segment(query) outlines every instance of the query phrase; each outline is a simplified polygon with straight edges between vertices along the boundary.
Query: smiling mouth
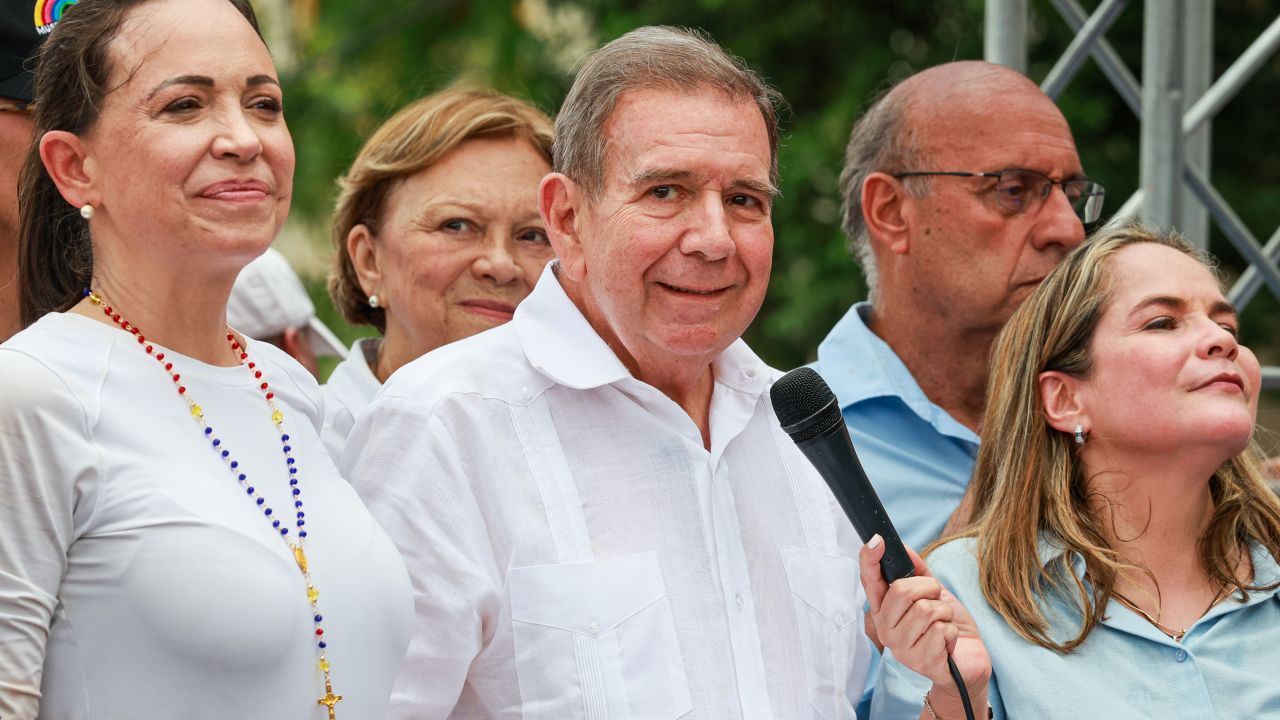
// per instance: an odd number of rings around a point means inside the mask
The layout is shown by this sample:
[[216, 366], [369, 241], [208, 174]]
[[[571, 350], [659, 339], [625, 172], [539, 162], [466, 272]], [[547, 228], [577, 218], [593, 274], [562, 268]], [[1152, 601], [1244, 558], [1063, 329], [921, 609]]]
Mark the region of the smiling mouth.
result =
[[511, 320], [516, 306], [506, 303], [484, 300], [472, 300], [461, 303], [462, 307], [475, 314], [502, 321]]
[[697, 296], [714, 296], [722, 293], [728, 288], [723, 288], [708, 290], [701, 290], [686, 288], [665, 283], [659, 281], [657, 284], [668, 290], [675, 292]]

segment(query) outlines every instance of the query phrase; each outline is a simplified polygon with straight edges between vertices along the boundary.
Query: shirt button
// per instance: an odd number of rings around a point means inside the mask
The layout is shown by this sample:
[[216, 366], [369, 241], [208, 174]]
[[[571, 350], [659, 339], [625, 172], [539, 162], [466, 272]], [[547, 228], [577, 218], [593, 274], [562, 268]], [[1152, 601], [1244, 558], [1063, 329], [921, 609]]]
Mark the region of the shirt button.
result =
[[588, 624], [587, 628], [591, 634], [597, 634], [600, 630], [600, 623], [593, 621]]
[[1176, 661], [1180, 663], [1185, 661], [1187, 658], [1187, 654], [1185, 650], [1181, 649], [1176, 651], [1174, 656]]
[[735, 596], [734, 601], [736, 605], [740, 609], [744, 607], [745, 603], [745, 599], [741, 593], [737, 593]]
[[836, 614], [833, 619], [836, 625], [844, 625], [846, 618], [841, 614]]

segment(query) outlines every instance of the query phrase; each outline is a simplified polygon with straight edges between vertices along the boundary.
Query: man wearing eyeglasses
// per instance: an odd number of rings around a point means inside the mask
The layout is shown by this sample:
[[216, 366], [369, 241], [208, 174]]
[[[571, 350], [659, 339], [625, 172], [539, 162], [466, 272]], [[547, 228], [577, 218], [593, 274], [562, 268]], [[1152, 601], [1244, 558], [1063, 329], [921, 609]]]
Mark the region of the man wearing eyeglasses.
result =
[[1025, 77], [1009, 69], [982, 62], [955, 62], [927, 69], [903, 81], [874, 104], [853, 128], [841, 177], [845, 231], [868, 279], [869, 301], [855, 304], [819, 346], [815, 367], [835, 390], [862, 462], [905, 542], [918, 549], [938, 537], [966, 491], [977, 451], [991, 344], [1014, 310], [1067, 252], [1084, 241], [1085, 225], [1099, 220], [1104, 188], [1085, 178], [1069, 127], [1056, 105]]
[[19, 330], [17, 279], [18, 227], [17, 186], [19, 173], [33, 137], [34, 127], [31, 117], [33, 55], [43, 37], [36, 31], [30, 3], [9, 2], [0, 7], [0, 343]]

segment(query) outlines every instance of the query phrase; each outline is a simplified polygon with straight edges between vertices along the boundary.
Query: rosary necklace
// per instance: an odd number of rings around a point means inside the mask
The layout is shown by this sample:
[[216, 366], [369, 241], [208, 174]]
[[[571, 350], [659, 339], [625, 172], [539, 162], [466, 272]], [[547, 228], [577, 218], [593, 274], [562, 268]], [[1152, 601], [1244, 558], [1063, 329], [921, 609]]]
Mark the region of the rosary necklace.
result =
[[333, 693], [321, 615], [317, 603], [319, 593], [312, 582], [304, 549], [307, 533], [296, 462], [291, 453], [290, 437], [283, 428], [283, 413], [274, 402], [274, 395], [255, 362], [250, 361], [246, 349], [229, 329], [225, 337], [241, 365], [251, 371], [265, 397], [272, 421], [280, 435], [295, 512], [296, 539], [290, 539], [288, 526], [274, 515], [274, 511], [251, 483], [247, 474], [206, 421], [202, 407], [194, 401], [181, 381], [181, 376], [163, 352], [156, 352], [139, 329], [124, 318], [88, 287], [83, 292], [92, 304], [102, 308], [106, 316], [127, 332], [131, 333], [145, 352], [161, 364], [173, 383], [179, 395], [188, 405], [191, 416], [200, 427], [204, 435], [249, 498], [261, 511], [289, 548], [305, 582], [315, 629], [320, 670], [324, 679], [325, 695], [316, 702], [327, 708], [329, 720], [336, 720], [335, 705], [344, 698]]

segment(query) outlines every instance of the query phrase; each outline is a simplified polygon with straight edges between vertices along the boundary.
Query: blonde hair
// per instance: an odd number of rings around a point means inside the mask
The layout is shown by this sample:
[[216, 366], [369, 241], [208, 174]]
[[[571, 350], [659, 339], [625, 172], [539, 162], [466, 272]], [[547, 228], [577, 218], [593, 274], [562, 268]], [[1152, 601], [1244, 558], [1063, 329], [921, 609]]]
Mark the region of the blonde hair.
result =
[[[1069, 254], [1012, 317], [995, 342], [983, 426], [983, 439], [974, 473], [972, 508], [958, 537], [976, 537], [980, 584], [986, 600], [1025, 640], [1067, 654], [1083, 643], [1100, 620], [1123, 571], [1148, 572], [1125, 561], [1108, 544], [1087, 498], [1086, 477], [1072, 436], [1052, 428], [1044, 417], [1038, 377], [1044, 371], [1057, 371], [1084, 378], [1092, 373], [1091, 339], [1112, 297], [1113, 281], [1109, 262], [1120, 249], [1139, 243], [1152, 243], [1178, 250], [1214, 269], [1206, 255], [1175, 234], [1165, 234], [1128, 220], [1103, 228], [1092, 240]], [[1214, 514], [1199, 543], [1201, 557], [1213, 581], [1241, 595], [1266, 588], [1240, 582], [1233, 565], [1253, 540], [1280, 558], [1280, 501], [1266, 487], [1256, 443], [1222, 465], [1210, 480]], [[1080, 611], [1080, 632], [1073, 638], [1052, 638], [1041, 601], [1055, 593]], [[1043, 532], [1065, 551], [1043, 565], [1038, 548]], [[1073, 570], [1073, 555], [1083, 559], [1084, 577]]]
[[375, 237], [380, 229], [386, 198], [401, 180], [427, 168], [464, 143], [475, 138], [514, 137], [527, 140], [550, 165], [554, 130], [551, 118], [527, 102], [486, 89], [454, 88], [423, 97], [396, 113], [372, 134], [345, 175], [337, 181], [340, 189], [332, 221], [332, 236], [336, 251], [328, 280], [329, 293], [339, 311], [352, 324], [369, 324], [385, 332], [385, 311], [368, 305], [368, 296], [361, 287], [347, 247], [347, 237], [354, 227], [363, 223]]

